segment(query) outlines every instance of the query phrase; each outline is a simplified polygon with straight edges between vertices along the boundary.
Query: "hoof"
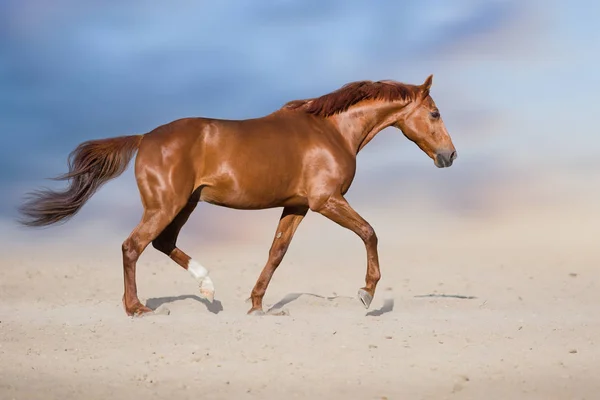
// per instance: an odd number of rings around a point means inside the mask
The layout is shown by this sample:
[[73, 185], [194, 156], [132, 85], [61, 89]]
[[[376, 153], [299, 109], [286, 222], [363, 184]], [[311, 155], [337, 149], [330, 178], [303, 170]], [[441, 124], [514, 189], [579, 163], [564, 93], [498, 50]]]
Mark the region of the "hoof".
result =
[[158, 309], [153, 310], [145, 306], [143, 306], [143, 308], [138, 309], [135, 313], [131, 315], [134, 318], [143, 318], [153, 316], [166, 316], [170, 315], [170, 310], [166, 307], [162, 305], [157, 308]]
[[358, 297], [359, 299], [363, 304], [366, 309], [368, 309], [372, 301], [373, 297], [373, 296], [363, 289], [359, 289], [358, 293]]
[[200, 297], [207, 300], [209, 303], [213, 303], [214, 299], [214, 293], [215, 293], [214, 289], [204, 288], [200, 287]]
[[138, 302], [134, 305], [129, 307], [125, 307], [126, 314], [131, 317], [141, 317], [147, 314], [151, 314], [155, 311], [148, 307]]
[[250, 310], [247, 314], [253, 316], [265, 316], [266, 314], [263, 310], [257, 309], [252, 309], [254, 310]]

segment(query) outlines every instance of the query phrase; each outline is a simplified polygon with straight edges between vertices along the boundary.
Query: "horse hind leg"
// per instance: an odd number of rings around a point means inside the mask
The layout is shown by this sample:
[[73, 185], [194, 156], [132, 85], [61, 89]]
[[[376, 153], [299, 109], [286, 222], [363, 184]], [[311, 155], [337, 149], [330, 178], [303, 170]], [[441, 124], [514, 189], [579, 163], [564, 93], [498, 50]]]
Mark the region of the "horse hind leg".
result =
[[188, 202], [177, 215], [173, 220], [152, 242], [153, 247], [168, 256], [179, 265], [190, 273], [196, 280], [200, 287], [200, 297], [205, 299], [212, 303], [214, 299], [215, 288], [207, 269], [176, 246], [177, 239], [181, 229], [187, 221], [197, 205], [198, 199], [196, 195], [193, 195]]
[[136, 316], [154, 311], [146, 306], [141, 304], [137, 295], [136, 274], [136, 263], [142, 253], [150, 242], [155, 239], [164, 228], [167, 227], [179, 210], [177, 209], [169, 211], [167, 207], [159, 207], [145, 210], [141, 221], [136, 227], [122, 245], [124, 278], [124, 286], [123, 305], [128, 316]]

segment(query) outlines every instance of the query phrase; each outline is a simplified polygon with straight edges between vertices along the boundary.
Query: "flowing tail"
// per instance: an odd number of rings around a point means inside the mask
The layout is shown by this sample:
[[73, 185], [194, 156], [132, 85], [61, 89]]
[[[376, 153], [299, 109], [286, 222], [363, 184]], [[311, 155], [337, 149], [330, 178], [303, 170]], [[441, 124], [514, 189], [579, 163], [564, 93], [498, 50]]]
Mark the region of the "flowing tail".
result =
[[80, 144], [68, 157], [69, 172], [53, 179], [58, 180], [70, 180], [69, 186], [63, 191], [54, 191], [47, 188], [29, 193], [25, 202], [19, 210], [23, 217], [19, 222], [26, 226], [34, 227], [45, 226], [66, 221], [77, 213], [82, 207], [103, 184], [110, 180], [119, 176], [124, 172], [140, 145], [143, 135], [131, 135], [105, 139], [88, 141]]

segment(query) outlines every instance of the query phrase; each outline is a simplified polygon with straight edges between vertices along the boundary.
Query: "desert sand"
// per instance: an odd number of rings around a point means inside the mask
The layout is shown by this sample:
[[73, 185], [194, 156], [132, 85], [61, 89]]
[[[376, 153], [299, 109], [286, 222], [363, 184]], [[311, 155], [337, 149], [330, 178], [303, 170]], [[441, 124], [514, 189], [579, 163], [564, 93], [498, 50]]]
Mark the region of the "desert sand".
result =
[[210, 240], [194, 231], [202, 218], [195, 214], [182, 233], [179, 246], [209, 268], [216, 286], [216, 301], [211, 305], [197, 298], [197, 284], [186, 272], [150, 246], [138, 263], [138, 288], [141, 299], [157, 310], [157, 315], [134, 319], [127, 317], [121, 307], [122, 283], [120, 245], [128, 229], [109, 225], [109, 218], [93, 222], [75, 219], [63, 227], [37, 232], [15, 229], [6, 234], [0, 272], [0, 399], [292, 399], [600, 399], [600, 290], [598, 226], [589, 215], [593, 205], [552, 208], [532, 206], [524, 212], [496, 213], [494, 217], [438, 214], [426, 203], [403, 212], [363, 207], [363, 212], [378, 232], [382, 278], [370, 310], [365, 310], [355, 296], [364, 280], [365, 252], [359, 238], [311, 212], [302, 224], [281, 267], [277, 271], [265, 296], [265, 305], [288, 315], [246, 316], [250, 304], [246, 301], [265, 260], [279, 211], [246, 212], [201, 207], [228, 230], [230, 240]]

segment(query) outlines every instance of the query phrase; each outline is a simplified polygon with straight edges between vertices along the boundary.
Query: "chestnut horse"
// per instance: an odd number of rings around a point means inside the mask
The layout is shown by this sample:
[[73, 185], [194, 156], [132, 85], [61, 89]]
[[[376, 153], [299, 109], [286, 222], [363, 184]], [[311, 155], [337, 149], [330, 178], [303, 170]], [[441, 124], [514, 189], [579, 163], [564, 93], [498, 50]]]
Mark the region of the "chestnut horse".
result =
[[136, 152], [135, 175], [143, 207], [142, 219], [122, 245], [124, 280], [123, 306], [128, 316], [136, 316], [154, 311], [139, 302], [136, 283], [136, 261], [150, 243], [186, 270], [197, 280], [202, 297], [212, 302], [215, 289], [207, 269], [176, 246], [178, 235], [199, 201], [236, 209], [252, 210], [282, 207], [283, 211], [270, 249], [268, 259], [251, 293], [252, 306], [248, 314], [263, 314], [262, 303], [268, 284], [284, 256], [296, 230], [309, 209], [352, 231], [361, 238], [366, 247], [367, 259], [365, 286], [358, 290], [358, 296], [367, 310], [371, 304], [380, 276], [376, 234], [370, 224], [355, 211], [344, 197], [355, 176], [357, 153], [383, 129], [392, 126], [399, 129], [441, 168], [451, 166], [457, 153], [430, 93], [432, 78], [431, 74], [422, 85], [411, 85], [389, 80], [353, 82], [320, 97], [289, 102], [269, 115], [249, 120], [224, 120], [208, 118], [186, 118], [173, 121], [144, 134], [88, 141], [81, 144], [68, 156], [69, 172], [57, 178], [71, 181], [68, 188], [59, 192], [47, 190], [33, 192], [22, 207], [22, 223], [28, 226], [43, 226], [65, 221], [77, 213], [88, 199], [105, 183], [123, 173]]

